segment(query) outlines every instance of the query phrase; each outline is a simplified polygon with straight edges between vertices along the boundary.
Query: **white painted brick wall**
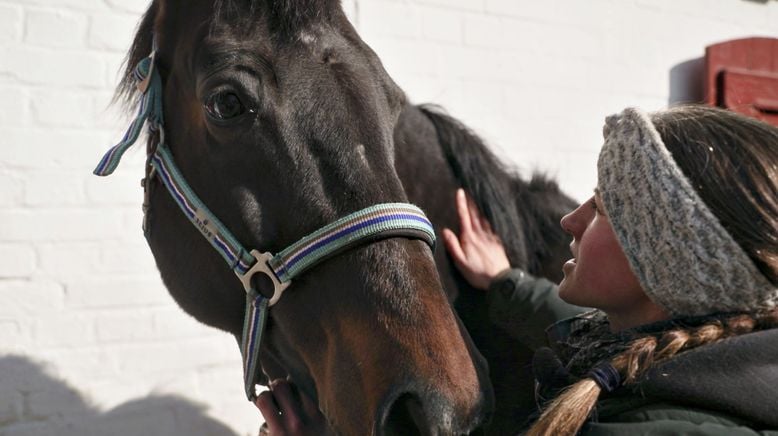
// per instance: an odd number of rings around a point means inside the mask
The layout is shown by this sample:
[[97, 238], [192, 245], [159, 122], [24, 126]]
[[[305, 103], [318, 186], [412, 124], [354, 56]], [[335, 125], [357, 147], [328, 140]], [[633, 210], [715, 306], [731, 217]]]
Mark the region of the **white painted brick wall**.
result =
[[[90, 175], [102, 152], [124, 132], [127, 118], [114, 108], [107, 111], [121, 61], [147, 0], [0, 0], [0, 217], [0, 435], [158, 435], [255, 434], [261, 418], [243, 399], [238, 349], [232, 337], [199, 324], [177, 307], [162, 286], [140, 229], [142, 151], [130, 152], [118, 173], [105, 180]], [[414, 102], [437, 102], [478, 132], [525, 173], [538, 168], [558, 177], [563, 188], [579, 199], [587, 197], [595, 182], [595, 165], [603, 117], [631, 104], [654, 110], [698, 91], [678, 88], [695, 66], [683, 63], [701, 57], [707, 44], [752, 35], [778, 36], [778, 1], [706, 0], [345, 0], [343, 5], [365, 40], [377, 51], [386, 68]]]

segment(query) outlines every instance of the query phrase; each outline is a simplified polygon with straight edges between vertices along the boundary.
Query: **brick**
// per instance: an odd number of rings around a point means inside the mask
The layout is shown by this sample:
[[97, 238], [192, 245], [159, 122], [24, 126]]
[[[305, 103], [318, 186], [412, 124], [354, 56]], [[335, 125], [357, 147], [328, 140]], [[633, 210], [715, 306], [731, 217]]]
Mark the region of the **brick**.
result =
[[97, 340], [101, 343], [116, 342], [141, 342], [145, 340], [156, 339], [153, 334], [153, 329], [152, 316], [148, 311], [132, 310], [103, 311], [95, 317], [95, 327]]
[[105, 0], [105, 3], [110, 7], [112, 12], [118, 11], [130, 13], [135, 14], [136, 16], [141, 14], [145, 12], [149, 5], [149, 2], [146, 0]]
[[33, 207], [44, 206], [68, 206], [83, 205], [86, 200], [84, 177], [89, 177], [81, 174], [64, 171], [42, 171], [36, 170], [26, 172], [27, 179], [24, 183], [25, 189], [25, 204]]
[[464, 22], [464, 41], [466, 45], [481, 47], [494, 47], [495, 45], [504, 46], [505, 35], [503, 35], [504, 27], [502, 17], [477, 14], [467, 15]]
[[0, 317], [8, 317], [14, 319], [21, 319], [35, 315], [56, 314], [64, 308], [64, 290], [61, 284], [49, 280], [39, 279], [33, 280], [0, 280], [0, 301], [4, 301], [0, 308]]
[[[2, 369], [5, 377], [7, 372], [4, 364], [7, 359], [9, 354], [17, 354], [22, 355], [27, 354], [33, 349], [31, 337], [31, 326], [32, 322], [31, 318], [19, 319], [4, 318], [0, 315], [0, 341], [3, 345], [0, 355], [0, 369]], [[3, 414], [2, 398], [4, 397], [2, 393], [4, 386], [0, 381], [0, 415]], [[0, 417], [0, 422], [3, 422], [2, 417]]]
[[422, 4], [433, 5], [457, 10], [478, 11], [483, 11], [485, 6], [485, 0], [418, 0], [418, 2]]
[[78, 380], [79, 387], [87, 386], [91, 383], [98, 383], [102, 380], [119, 378], [114, 350], [112, 346], [97, 346], [93, 344], [78, 344], [72, 347], [60, 348], [45, 348], [36, 350], [36, 358], [49, 362], [56, 362], [55, 368], [58, 377], [67, 380]]
[[71, 417], [76, 416], [85, 412], [87, 408], [87, 404], [81, 394], [75, 389], [63, 382], [58, 383], [51, 383], [42, 389], [27, 393], [25, 401], [28, 418], [36, 417], [40, 419], [44, 419], [55, 416], [66, 416]]
[[51, 8], [60, 9], [58, 8], [81, 10], [98, 11], [105, 10], [106, 6], [102, 0], [23, 0], [25, 5], [39, 5]]
[[0, 243], [0, 259], [3, 259], [0, 263], [0, 278], [19, 278], [31, 275], [35, 271], [37, 264], [36, 254], [32, 247], [26, 244], [10, 244]]
[[[18, 422], [22, 417], [24, 406], [24, 398], [23, 393], [15, 389], [11, 386], [6, 385], [7, 381], [0, 385], [0, 431], [10, 423]], [[2, 362], [4, 358], [0, 358], [0, 362]], [[6, 377], [9, 375], [5, 374], [3, 375]]]
[[464, 24], [463, 14], [459, 12], [453, 12], [437, 8], [421, 7], [419, 10], [421, 15], [422, 31], [425, 40], [431, 40], [452, 43], [459, 43], [463, 40]]
[[37, 252], [40, 270], [63, 281], [67, 281], [93, 274], [99, 262], [100, 250], [102, 241], [82, 242], [76, 242], [68, 241], [55, 243], [48, 241], [37, 244]]
[[[121, 101], [114, 101], [114, 90], [105, 90], [103, 91], [97, 91], [90, 93], [93, 99], [92, 104], [95, 109], [95, 118], [92, 125], [102, 129], [116, 131], [118, 135], [121, 130], [127, 128], [136, 114], [136, 112], [125, 109]], [[110, 78], [109, 83], [119, 83], [118, 76], [114, 78]]]
[[[133, 434], [137, 432], [139, 422], [143, 422], [143, 428], [153, 434], [168, 435], [185, 434], [180, 432], [178, 421], [177, 411], [154, 402], [150, 398], [139, 403], [133, 404], [134, 407], [126, 407], [116, 411], [108, 418], [98, 419], [95, 425], [95, 435], [102, 434]], [[147, 402], [152, 403], [148, 406], [144, 406], [143, 402]], [[182, 418], [186, 419], [186, 415]]]
[[197, 380], [203, 395], [207, 398], [235, 399], [240, 400], [243, 393], [243, 387], [240, 381], [242, 377], [241, 362], [240, 358], [236, 356], [233, 363], [222, 365], [196, 368]]
[[98, 49], [104, 49], [123, 53], [129, 50], [131, 44], [134, 36], [134, 32], [139, 20], [136, 15], [128, 15], [112, 13], [95, 15], [91, 17], [88, 36], [89, 46]]
[[[199, 338], [180, 340], [173, 342], [137, 345], [134, 344], [115, 348], [120, 371], [129, 374], [147, 374], [153, 372], [179, 371], [181, 367], [203, 367], [233, 363], [240, 358], [239, 348], [233, 337], [225, 333], [220, 333], [203, 326]], [[154, 355], [154, 360], [148, 357]]]
[[3, 436], [27, 436], [31, 435], [42, 436], [74, 436], [73, 434], [68, 432], [66, 433], [61, 422], [43, 421], [22, 421], [24, 422], [15, 423], [4, 428], [3, 429]]
[[[159, 373], [151, 388], [154, 397], [173, 396], [182, 393], [186, 394], [192, 400], [204, 398], [200, 390], [199, 381], [196, 367], [183, 371], [167, 371]], [[173, 402], [163, 405], [176, 409], [184, 404]], [[182, 434], [192, 434], [188, 431], [183, 431]], [[186, 425], [179, 421], [178, 425]], [[243, 379], [241, 374], [238, 380]]]
[[102, 274], [140, 274], [150, 276], [157, 276], [157, 269], [150, 249], [144, 238], [139, 230], [131, 241], [130, 239], [120, 242], [108, 242], [101, 244], [99, 264], [96, 267], [96, 271]]
[[359, 7], [361, 32], [366, 39], [372, 39], [373, 37], [416, 38], [420, 35], [421, 30], [419, 13], [417, 8], [404, 3], [395, 3], [379, 0], [373, 0], [366, 2], [360, 2]]
[[37, 126], [70, 127], [88, 127], [92, 125], [97, 117], [97, 112], [94, 106], [94, 99], [92, 93], [82, 90], [75, 91], [58, 88], [37, 89], [31, 93], [31, 113]]
[[82, 170], [84, 175], [89, 175], [105, 153], [122, 134], [117, 132], [79, 131], [45, 128], [22, 129], [18, 128], [4, 128], [3, 149], [4, 153], [0, 157], [0, 163], [7, 167], [28, 169], [33, 168], [70, 168]]
[[[94, 53], [76, 52], [23, 46], [9, 45], [0, 47], [0, 56], [4, 61], [0, 63], [0, 75], [6, 74], [23, 83], [40, 84], [51, 86], [81, 86], [89, 88], [103, 88], [107, 86], [105, 68], [105, 62], [101, 55]], [[32, 58], [36, 62], [30, 62]], [[43, 64], [46, 68], [40, 68]]]
[[51, 209], [29, 210], [13, 209], [15, 210], [0, 210], [0, 241], [18, 242], [31, 241], [73, 241], [96, 240], [115, 237], [121, 234], [121, 214], [112, 211], [73, 209]]
[[0, 126], [14, 126], [12, 127], [26, 126], [30, 124], [30, 100], [27, 91], [18, 86], [4, 86], [0, 87], [0, 93], [3, 97], [0, 101]]
[[437, 70], [449, 78], [462, 79], [477, 79], [484, 80], [493, 79], [488, 75], [498, 70], [502, 62], [501, 56], [499, 52], [492, 50], [485, 50], [480, 48], [461, 46], [442, 46], [437, 51]]
[[22, 8], [18, 6], [3, 4], [5, 5], [0, 5], [0, 42], [6, 43], [20, 40], [21, 36], [23, 19]]
[[[543, 45], [544, 43], [566, 51], [565, 56], [575, 53], [565, 49], [570, 42], [561, 43], [555, 38], [546, 38], [547, 35], [552, 35], [558, 31], [556, 27], [545, 24], [505, 17], [486, 15], [470, 15], [465, 18], [464, 31], [464, 40], [466, 45], [476, 47], [507, 49], [516, 50], [526, 55], [520, 62], [528, 62], [529, 54], [544, 52]], [[570, 28], [565, 31], [570, 32]]]
[[143, 200], [143, 190], [139, 183], [143, 175], [143, 169], [141, 152], [130, 151], [121, 165], [123, 171], [114, 173], [109, 177], [88, 176], [85, 181], [87, 197], [92, 204], [99, 205], [118, 205], [141, 208]]
[[143, 307], [166, 306], [172, 304], [172, 299], [160, 281], [155, 281], [148, 278], [137, 277], [119, 278], [105, 277], [74, 280], [67, 283], [66, 305], [71, 308]]
[[25, 33], [25, 42], [29, 44], [57, 48], [76, 48], [85, 46], [87, 25], [87, 18], [82, 14], [49, 9], [41, 10], [27, 10]]
[[23, 183], [20, 176], [15, 173], [4, 172], [0, 172], [0, 198], [0, 206], [15, 206], [21, 204], [23, 197]]
[[201, 329], [202, 324], [191, 316], [187, 314], [180, 308], [171, 305], [170, 307], [159, 308], [154, 310], [152, 316], [153, 330], [157, 338], [164, 339], [172, 339], [191, 338]]
[[553, 15], [556, 11], [556, 1], [538, 2], [526, 2], [511, 0], [485, 0], [485, 10], [492, 14], [506, 16], [541, 18], [552, 19]]
[[73, 311], [59, 313], [53, 313], [37, 318], [34, 323], [33, 332], [33, 339], [37, 347], [48, 347], [55, 348], [78, 347], [95, 343], [93, 320], [91, 316]]

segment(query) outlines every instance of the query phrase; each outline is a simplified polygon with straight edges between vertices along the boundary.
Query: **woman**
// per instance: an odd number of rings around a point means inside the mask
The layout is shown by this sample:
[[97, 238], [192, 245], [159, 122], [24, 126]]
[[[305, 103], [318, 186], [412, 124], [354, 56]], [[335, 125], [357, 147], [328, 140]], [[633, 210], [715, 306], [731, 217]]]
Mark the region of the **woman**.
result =
[[[604, 131], [605, 141], [598, 163], [598, 186], [593, 197], [561, 220], [562, 227], [573, 236], [572, 259], [564, 265], [565, 276], [558, 289], [558, 297], [570, 304], [597, 309], [555, 324], [549, 331], [552, 349], [538, 349], [533, 366], [542, 414], [527, 426], [529, 434], [732, 434], [754, 434], [778, 427], [778, 237], [778, 128], [725, 111], [706, 107], [682, 107], [648, 115], [632, 108], [607, 119]], [[560, 318], [579, 310], [558, 300], [553, 288], [510, 268], [501, 245], [485, 222], [460, 192], [457, 198], [462, 230], [460, 235], [444, 231], [445, 244], [465, 277], [477, 288], [492, 289], [489, 296], [495, 321], [517, 334], [539, 342], [540, 332], [516, 331], [515, 315]], [[533, 302], [529, 311], [515, 302]], [[273, 403], [271, 394], [259, 402]]]

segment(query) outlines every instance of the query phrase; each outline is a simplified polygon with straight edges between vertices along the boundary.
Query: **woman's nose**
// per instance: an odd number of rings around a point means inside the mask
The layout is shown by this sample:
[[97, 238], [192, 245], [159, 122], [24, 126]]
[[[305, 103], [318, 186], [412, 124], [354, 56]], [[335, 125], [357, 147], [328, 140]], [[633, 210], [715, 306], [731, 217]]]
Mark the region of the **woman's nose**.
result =
[[562, 217], [560, 224], [563, 230], [571, 235], [576, 239], [580, 237], [594, 214], [594, 210], [590, 205], [590, 201], [588, 201], [583, 203], [576, 209]]

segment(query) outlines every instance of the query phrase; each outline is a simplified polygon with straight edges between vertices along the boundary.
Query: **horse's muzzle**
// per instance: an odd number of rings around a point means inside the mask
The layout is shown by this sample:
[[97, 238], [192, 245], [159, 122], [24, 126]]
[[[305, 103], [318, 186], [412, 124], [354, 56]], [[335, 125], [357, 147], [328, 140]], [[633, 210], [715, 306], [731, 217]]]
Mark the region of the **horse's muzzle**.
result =
[[458, 404], [428, 389], [411, 389], [394, 396], [394, 400], [388, 401], [383, 410], [383, 419], [379, 420], [378, 426], [374, 432], [377, 436], [407, 436], [411, 435], [430, 436], [467, 435], [484, 423], [487, 414], [484, 394], [480, 395], [473, 404]]

